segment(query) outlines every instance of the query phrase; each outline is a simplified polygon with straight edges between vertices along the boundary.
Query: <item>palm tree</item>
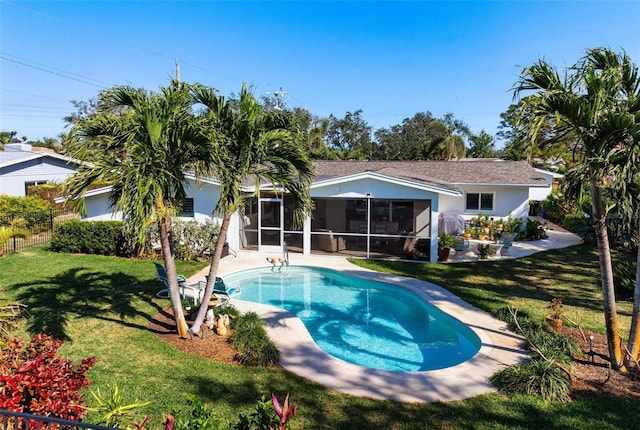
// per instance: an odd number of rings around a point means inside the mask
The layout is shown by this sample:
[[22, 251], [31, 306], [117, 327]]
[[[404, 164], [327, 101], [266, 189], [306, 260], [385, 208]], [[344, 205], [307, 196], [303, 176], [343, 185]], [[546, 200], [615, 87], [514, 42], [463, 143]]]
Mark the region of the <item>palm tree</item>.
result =
[[210, 147], [194, 125], [193, 100], [189, 86], [175, 81], [168, 87], [162, 89], [157, 93], [149, 93], [127, 86], [117, 86], [101, 94], [98, 111], [79, 119], [72, 130], [69, 145], [70, 155], [80, 160], [88, 160], [68, 180], [66, 184], [70, 198], [82, 204], [82, 198], [90, 185], [98, 181], [114, 183], [109, 199], [113, 210], [121, 210], [133, 236], [141, 243], [144, 239], [143, 228], [155, 221], [159, 230], [164, 262], [170, 287], [170, 296], [178, 332], [181, 337], [188, 337], [188, 329], [182, 309], [178, 287], [172, 236], [172, 218], [184, 200], [188, 183], [186, 172], [190, 169], [199, 174], [210, 160]]
[[23, 227], [25, 221], [21, 219], [16, 219], [8, 226], [0, 226], [0, 257], [3, 257], [4, 253], [4, 248], [5, 244], [10, 240], [8, 239], [17, 238], [26, 239], [30, 237], [31, 233]]
[[266, 181], [283, 190], [289, 192], [294, 202], [294, 223], [301, 225], [310, 212], [312, 203], [309, 194], [309, 187], [314, 177], [313, 166], [302, 146], [295, 143], [294, 137], [290, 131], [275, 127], [276, 123], [261, 106], [244, 84], [237, 100], [226, 100], [209, 87], [194, 87], [195, 99], [207, 108], [199, 118], [199, 125], [208, 136], [214, 153], [209, 174], [220, 182], [220, 198], [215, 211], [223, 216], [218, 239], [213, 255], [206, 287], [199, 312], [191, 330], [194, 334], [198, 334], [203, 323], [211, 296], [231, 216], [244, 203], [240, 184], [247, 178], [253, 178], [257, 182]]
[[[522, 99], [526, 111], [530, 113], [531, 128], [529, 136], [533, 145], [540, 129], [551, 120], [558, 134], [573, 134], [584, 155], [584, 162], [570, 171], [567, 176], [568, 189], [574, 197], [583, 189], [582, 185], [588, 182], [592, 204], [595, 231], [599, 254], [604, 311], [611, 365], [615, 370], [624, 370], [618, 326], [609, 243], [606, 226], [606, 214], [610, 208], [604, 206], [602, 196], [604, 190], [617, 180], [623, 179], [610, 175], [616, 168], [610, 156], [620, 149], [637, 144], [638, 113], [640, 109], [640, 84], [636, 67], [625, 53], [617, 53], [605, 48], [589, 49], [585, 56], [562, 77], [554, 67], [542, 60], [524, 69], [514, 89], [516, 97], [527, 90], [536, 92]], [[637, 174], [639, 168], [626, 165]]]

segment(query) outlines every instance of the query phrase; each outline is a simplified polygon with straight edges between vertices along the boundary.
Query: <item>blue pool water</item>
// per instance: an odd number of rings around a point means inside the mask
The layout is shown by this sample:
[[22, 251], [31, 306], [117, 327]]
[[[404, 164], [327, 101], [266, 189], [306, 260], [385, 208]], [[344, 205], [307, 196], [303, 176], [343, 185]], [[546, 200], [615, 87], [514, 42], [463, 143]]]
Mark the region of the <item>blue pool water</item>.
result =
[[423, 300], [416, 294], [404, 288], [354, 277], [333, 270], [309, 267], [291, 266], [279, 272], [267, 268], [250, 270], [226, 276], [224, 280], [227, 287], [240, 287], [242, 291], [239, 299], [277, 306], [286, 309], [301, 319], [319, 347], [333, 356], [360, 366], [391, 371], [421, 371], [445, 368], [464, 362], [476, 354], [480, 347], [480, 340], [468, 327]]

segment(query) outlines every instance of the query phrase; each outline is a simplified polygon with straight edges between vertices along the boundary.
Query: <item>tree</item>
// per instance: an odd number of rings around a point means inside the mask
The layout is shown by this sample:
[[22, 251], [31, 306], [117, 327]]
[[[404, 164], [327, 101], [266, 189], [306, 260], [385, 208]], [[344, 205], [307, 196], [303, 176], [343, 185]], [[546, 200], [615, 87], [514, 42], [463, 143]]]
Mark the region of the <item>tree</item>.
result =
[[494, 138], [483, 130], [477, 135], [471, 135], [470, 139], [471, 145], [466, 154], [473, 158], [491, 158], [496, 157], [497, 154], [495, 149]]
[[564, 130], [560, 132], [553, 126], [554, 118], [548, 118], [538, 129], [534, 146], [529, 138], [531, 131], [530, 127], [535, 123], [530, 120], [533, 113], [528, 110], [530, 106], [521, 101], [518, 103], [510, 105], [508, 109], [500, 115], [502, 119], [498, 128], [497, 138], [506, 142], [501, 153], [502, 158], [513, 160], [526, 160], [532, 164], [535, 157], [544, 160], [562, 161], [566, 163], [579, 163], [582, 155], [576, 143], [576, 139], [571, 132]]
[[358, 110], [354, 112], [346, 112], [345, 117], [340, 119], [330, 114], [328, 128], [326, 134], [326, 139], [327, 145], [331, 148], [342, 152], [342, 159], [357, 158], [373, 159], [375, 155], [375, 145], [371, 138], [372, 127], [368, 125], [362, 116], [363, 110]]
[[637, 165], [631, 166], [628, 162], [612, 157], [618, 151], [637, 146], [640, 111], [640, 82], [636, 67], [625, 53], [616, 53], [606, 48], [592, 49], [561, 77], [553, 66], [542, 60], [523, 70], [514, 88], [516, 97], [529, 90], [535, 92], [521, 99], [523, 111], [529, 113], [529, 140], [534, 145], [541, 129], [551, 123], [555, 135], [573, 135], [579, 148], [584, 154], [584, 161], [572, 169], [566, 176], [569, 195], [578, 196], [585, 182], [589, 184], [595, 232], [598, 247], [603, 295], [603, 305], [611, 365], [616, 370], [624, 370], [618, 327], [612, 268], [606, 222], [608, 208], [603, 205], [603, 190], [626, 177], [611, 175], [622, 166], [636, 177], [640, 174]]
[[406, 160], [449, 159], [464, 156], [465, 148], [463, 134], [469, 130], [462, 121], [455, 120], [451, 114], [447, 114], [442, 120], [435, 119], [429, 111], [416, 113], [412, 118], [405, 118], [401, 125], [394, 125], [389, 129], [383, 128], [376, 131], [375, 136], [378, 142], [381, 158], [388, 160]]
[[198, 119], [198, 125], [209, 140], [213, 153], [208, 174], [220, 181], [220, 198], [215, 210], [222, 218], [218, 240], [213, 254], [208, 278], [201, 306], [191, 330], [195, 334], [199, 333], [210, 301], [232, 213], [239, 209], [243, 203], [242, 181], [248, 178], [255, 178], [256, 182], [267, 181], [273, 184], [275, 189], [289, 192], [294, 202], [293, 218], [295, 224], [301, 225], [310, 212], [312, 207], [309, 189], [314, 177], [313, 166], [301, 144], [296, 144], [296, 139], [291, 131], [274, 126], [272, 113], [265, 111], [245, 85], [243, 85], [238, 100], [226, 100], [210, 87], [198, 86], [194, 88], [194, 97], [207, 108]]
[[188, 337], [188, 328], [183, 314], [178, 287], [172, 233], [172, 218], [184, 200], [188, 183], [186, 173], [191, 168], [198, 176], [211, 160], [211, 146], [204, 140], [195, 125], [192, 109], [193, 101], [189, 86], [173, 81], [169, 87], [163, 88], [157, 93], [150, 93], [127, 86], [117, 86], [101, 93], [95, 112], [91, 111], [75, 119], [69, 144], [69, 152], [74, 158], [92, 163], [83, 163], [75, 173], [68, 178], [66, 185], [69, 197], [81, 204], [84, 194], [92, 183], [102, 181], [113, 183], [110, 200], [113, 210], [121, 210], [133, 236], [141, 243], [144, 239], [143, 229], [152, 222], [156, 222], [159, 232], [164, 262], [170, 286], [170, 295], [178, 332], [181, 337]]

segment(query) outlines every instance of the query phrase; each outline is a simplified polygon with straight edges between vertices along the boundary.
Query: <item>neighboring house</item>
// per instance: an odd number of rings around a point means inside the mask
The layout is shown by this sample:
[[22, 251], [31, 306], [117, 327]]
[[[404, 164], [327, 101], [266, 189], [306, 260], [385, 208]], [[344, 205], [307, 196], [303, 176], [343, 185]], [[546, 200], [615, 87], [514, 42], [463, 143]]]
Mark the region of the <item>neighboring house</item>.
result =
[[[316, 161], [316, 180], [311, 187], [311, 195], [315, 204], [312, 215], [301, 228], [293, 228], [291, 212], [293, 203], [289, 195], [271, 184], [261, 184], [259, 195], [255, 196], [255, 184], [245, 182], [243, 190], [249, 198], [242, 212], [232, 215], [227, 240], [231, 249], [251, 249], [270, 252], [280, 252], [285, 241], [291, 252], [314, 253], [339, 253], [343, 255], [378, 257], [404, 257], [418, 239], [426, 239], [430, 251], [430, 260], [436, 262], [437, 255], [438, 215], [442, 212], [455, 212], [468, 219], [482, 215], [494, 218], [519, 217], [526, 221], [532, 190], [540, 190], [540, 195], [551, 191], [551, 185], [545, 176], [525, 162], [488, 159], [466, 159], [457, 161]], [[219, 183], [214, 179], [196, 181], [192, 178], [181, 217], [199, 220], [209, 219], [219, 198]], [[109, 188], [103, 188], [86, 193], [87, 219], [110, 219], [114, 217], [108, 207]]]
[[530, 188], [530, 195], [529, 199], [537, 202], [541, 202], [545, 200], [553, 190], [557, 189], [559, 180], [565, 177], [564, 175], [554, 172], [537, 168], [534, 168], [535, 171], [542, 176], [549, 185], [549, 188]]
[[6, 194], [14, 196], [26, 196], [28, 186], [50, 183], [62, 183], [69, 175], [75, 171], [80, 162], [65, 156], [51, 152], [32, 151], [32, 145], [16, 143], [4, 145], [4, 151], [0, 151], [0, 194]]

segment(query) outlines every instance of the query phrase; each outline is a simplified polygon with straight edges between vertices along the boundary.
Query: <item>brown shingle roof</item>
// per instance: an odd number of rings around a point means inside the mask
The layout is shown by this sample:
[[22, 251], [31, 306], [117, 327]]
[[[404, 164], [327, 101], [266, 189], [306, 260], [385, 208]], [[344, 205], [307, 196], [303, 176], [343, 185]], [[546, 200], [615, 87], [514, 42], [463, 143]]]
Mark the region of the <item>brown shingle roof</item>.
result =
[[316, 181], [320, 181], [367, 172], [373, 172], [383, 175], [416, 182], [427, 185], [434, 185], [449, 188], [464, 184], [526, 185], [524, 186], [546, 185], [544, 178], [538, 173], [526, 161], [511, 161], [488, 159], [468, 159], [456, 161], [316, 161]]

